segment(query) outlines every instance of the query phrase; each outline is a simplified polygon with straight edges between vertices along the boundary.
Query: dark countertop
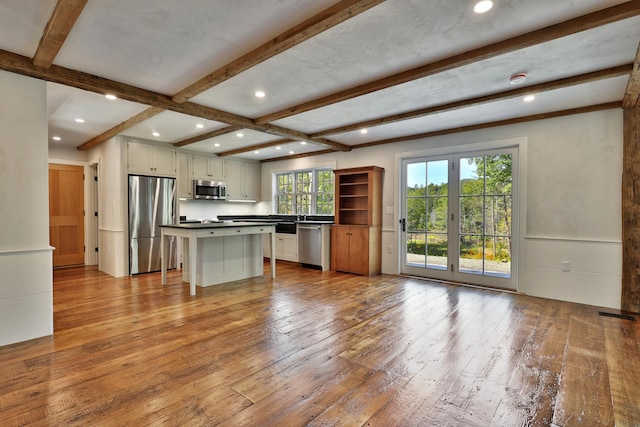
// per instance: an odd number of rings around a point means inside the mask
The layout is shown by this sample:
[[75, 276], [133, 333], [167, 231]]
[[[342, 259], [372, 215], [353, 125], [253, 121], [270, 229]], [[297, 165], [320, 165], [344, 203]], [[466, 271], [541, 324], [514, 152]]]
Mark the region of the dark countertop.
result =
[[210, 222], [206, 223], [196, 222], [192, 222], [177, 224], [164, 224], [159, 227], [173, 228], [184, 229], [202, 229], [219, 228], [240, 227], [263, 226], [274, 226], [274, 223], [264, 222], [239, 222], [219, 221], [217, 222]]

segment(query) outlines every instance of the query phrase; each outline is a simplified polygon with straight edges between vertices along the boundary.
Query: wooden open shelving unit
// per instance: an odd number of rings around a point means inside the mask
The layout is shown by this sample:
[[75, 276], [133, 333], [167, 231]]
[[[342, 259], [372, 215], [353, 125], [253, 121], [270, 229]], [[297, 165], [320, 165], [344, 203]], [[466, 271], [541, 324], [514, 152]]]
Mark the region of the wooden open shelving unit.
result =
[[380, 274], [381, 267], [381, 224], [382, 202], [382, 178], [384, 169], [376, 166], [363, 167], [335, 170], [335, 199], [336, 203], [335, 224], [332, 228], [332, 270], [368, 275]]

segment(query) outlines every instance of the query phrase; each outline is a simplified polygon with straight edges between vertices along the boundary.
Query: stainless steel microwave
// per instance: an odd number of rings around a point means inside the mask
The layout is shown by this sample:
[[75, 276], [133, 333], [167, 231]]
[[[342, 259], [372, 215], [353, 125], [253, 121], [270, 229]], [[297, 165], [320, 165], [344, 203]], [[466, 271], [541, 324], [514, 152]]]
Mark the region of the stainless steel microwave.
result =
[[194, 199], [199, 199], [222, 200], [226, 199], [226, 183], [221, 181], [193, 180], [193, 195]]

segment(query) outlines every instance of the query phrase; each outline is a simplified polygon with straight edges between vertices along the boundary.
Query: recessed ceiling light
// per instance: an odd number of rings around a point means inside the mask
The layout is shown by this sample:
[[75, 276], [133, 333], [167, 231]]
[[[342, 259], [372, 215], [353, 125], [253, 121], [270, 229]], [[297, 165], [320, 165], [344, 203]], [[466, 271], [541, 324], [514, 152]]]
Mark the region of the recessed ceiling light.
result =
[[367, 134], [368, 132], [368, 130], [364, 128], [360, 130], [360, 133], [363, 134]]
[[289, 151], [289, 154], [294, 154], [294, 151]]
[[493, 7], [493, 1], [489, 0], [483, 0], [476, 3], [473, 9], [475, 13], [480, 14], [485, 13], [492, 9]]
[[275, 150], [281, 150], [282, 147], [278, 146], [274, 147], [277, 149]]
[[76, 118], [75, 121], [75, 122], [79, 123], [83, 123], [85, 122], [84, 119], [80, 118]]
[[263, 91], [257, 91], [253, 94], [258, 98], [262, 98], [266, 96], [266, 93]]
[[300, 141], [301, 145], [305, 145], [308, 143], [305, 141], [301, 141], [301, 143]]
[[53, 136], [52, 139], [56, 141], [60, 141], [61, 139], [61, 137], [57, 136]]
[[527, 77], [526, 73], [516, 73], [518, 74], [513, 74], [509, 79], [509, 83], [513, 85], [521, 84], [521, 83], [525, 82], [525, 81]]
[[533, 95], [528, 95], [523, 98], [524, 103], [525, 102], [531, 102], [535, 100], [535, 96]]
[[116, 95], [110, 94], [106, 94], [105, 97], [106, 98], [109, 100], [113, 100], [117, 99]]
[[152, 134], [154, 137], [158, 137], [161, 135], [157, 132], [153, 132]]
[[235, 134], [237, 135], [236, 136], [240, 138], [244, 136], [244, 134], [239, 132]]
[[256, 150], [255, 149], [254, 154], [259, 154], [259, 152], [260, 151]]
[[204, 125], [200, 123], [196, 124], [196, 126], [199, 130], [200, 129], [204, 128]]
[[215, 147], [220, 147], [220, 144], [219, 143], [215, 143], [214, 146]]

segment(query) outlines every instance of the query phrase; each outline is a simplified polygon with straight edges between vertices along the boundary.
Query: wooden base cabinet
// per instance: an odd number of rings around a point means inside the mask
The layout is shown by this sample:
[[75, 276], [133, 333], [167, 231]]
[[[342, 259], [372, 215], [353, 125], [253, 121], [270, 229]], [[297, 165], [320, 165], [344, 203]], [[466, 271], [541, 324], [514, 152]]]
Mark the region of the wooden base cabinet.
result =
[[333, 225], [331, 231], [331, 265], [333, 270], [370, 276], [380, 274], [381, 268], [381, 248], [380, 244], [381, 236], [381, 227], [337, 225]]

